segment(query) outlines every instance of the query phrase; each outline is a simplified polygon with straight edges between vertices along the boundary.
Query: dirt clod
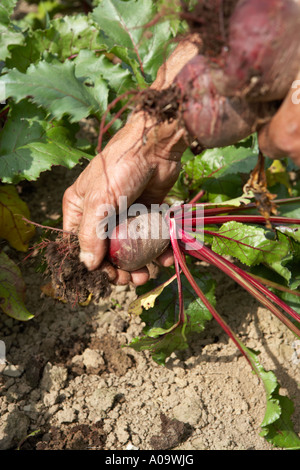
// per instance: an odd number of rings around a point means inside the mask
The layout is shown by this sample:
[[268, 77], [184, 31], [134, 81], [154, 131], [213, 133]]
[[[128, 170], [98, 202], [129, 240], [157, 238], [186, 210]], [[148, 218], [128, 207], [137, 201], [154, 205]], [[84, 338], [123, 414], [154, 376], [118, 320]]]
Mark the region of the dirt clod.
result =
[[47, 436], [47, 440], [39, 441], [36, 447], [36, 450], [90, 450], [94, 449], [99, 450], [103, 450], [106, 439], [106, 435], [103, 429], [103, 422], [98, 422], [90, 426], [84, 424], [69, 426], [65, 426], [61, 428], [51, 427]]
[[88, 271], [84, 264], [80, 262], [79, 257], [80, 248], [78, 240], [76, 236], [71, 235], [67, 237], [59, 237], [54, 241], [50, 241], [45, 252], [45, 257], [51, 277], [52, 285], [55, 292], [55, 296], [70, 303], [85, 303], [91, 294], [97, 302], [101, 297], [107, 297], [111, 291], [108, 272], [101, 270]]
[[155, 450], [164, 450], [171, 449], [187, 439], [186, 438], [190, 435], [192, 431], [192, 427], [187, 424], [177, 420], [178, 419], [170, 419], [163, 413], [160, 414], [161, 426], [161, 434], [153, 436], [150, 440], [150, 443], [154, 451]]
[[162, 90], [148, 89], [139, 95], [136, 106], [136, 111], [142, 110], [146, 112], [151, 116], [155, 117], [157, 124], [164, 122], [170, 122], [173, 120], [178, 118], [178, 114], [180, 105], [180, 94], [178, 89], [174, 86], [170, 86], [169, 88]]

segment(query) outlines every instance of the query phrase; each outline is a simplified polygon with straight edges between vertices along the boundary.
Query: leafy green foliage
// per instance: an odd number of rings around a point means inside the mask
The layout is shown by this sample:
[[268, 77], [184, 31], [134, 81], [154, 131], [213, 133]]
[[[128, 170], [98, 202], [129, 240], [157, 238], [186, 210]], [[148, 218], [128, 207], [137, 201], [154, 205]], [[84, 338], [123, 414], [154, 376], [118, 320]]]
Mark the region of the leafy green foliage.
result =
[[239, 197], [243, 192], [243, 175], [248, 175], [254, 167], [257, 161], [258, 152], [256, 136], [253, 135], [243, 141], [231, 146], [223, 148], [208, 149], [196, 155], [189, 149], [183, 154], [182, 159], [183, 168], [179, 178], [169, 194], [169, 202], [173, 203], [178, 200], [187, 201], [201, 190], [207, 192], [202, 200], [214, 203], [221, 203]]
[[46, 115], [40, 110], [28, 102], [21, 102], [16, 105], [12, 104], [9, 117], [0, 135], [0, 171], [2, 182], [9, 183], [16, 183], [25, 179], [30, 180], [36, 180], [42, 171], [50, 169], [52, 165], [63, 165], [70, 168], [76, 164], [83, 157], [88, 158], [89, 155], [73, 147], [72, 142], [73, 138], [68, 128], [63, 125], [63, 122], [51, 122], [46, 120]]
[[[153, 81], [159, 68], [176, 44], [172, 39], [185, 29], [183, 23], [171, 17], [164, 16], [160, 21], [151, 23], [162, 4], [169, 6], [172, 2], [148, 0], [96, 0], [91, 3], [94, 7], [90, 14], [77, 13], [54, 18], [56, 12], [72, 7], [72, 3], [53, 0], [38, 2], [37, 11], [20, 20], [12, 19], [17, 0], [2, 0], [0, 8], [0, 101], [7, 100], [0, 108], [0, 181], [11, 185], [2, 187], [1, 203], [5, 205], [1, 235], [17, 249], [27, 250], [28, 237], [22, 238], [13, 245], [10, 238], [13, 234], [3, 230], [7, 217], [12, 216], [15, 223], [15, 211], [27, 215], [26, 207], [18, 199], [13, 184], [26, 180], [36, 180], [42, 172], [57, 164], [71, 168], [83, 159], [92, 159], [97, 150], [97, 142], [82, 141], [78, 136], [82, 123], [87, 120], [97, 134], [102, 118], [112, 100], [117, 97], [121, 100], [107, 115], [108, 122], [126, 102], [129, 93], [149, 86]], [[205, 242], [219, 255], [231, 256], [253, 271], [294, 290], [300, 285], [300, 236], [297, 227], [278, 226], [275, 231], [259, 226], [230, 222], [224, 223], [220, 228], [211, 227], [210, 234], [205, 234]], [[245, 201], [242, 195], [246, 177], [256, 164], [258, 153], [256, 136], [252, 136], [234, 146], [207, 150], [196, 156], [189, 149], [182, 158], [183, 168], [179, 178], [169, 195], [168, 202], [187, 201], [201, 190], [205, 191], [202, 201], [221, 206], [232, 201], [231, 205], [238, 207]], [[180, 310], [176, 280], [160, 290], [152, 291], [140, 307], [142, 319], [145, 323], [144, 336], [133, 340], [130, 346], [138, 351], [148, 349], [159, 364], [163, 364], [173, 352], [187, 348], [191, 333], [201, 333], [212, 316], [183, 275], [182, 280], [184, 311], [184, 319], [178, 317]], [[265, 385], [267, 400], [267, 410], [262, 426], [262, 435], [270, 442], [280, 447], [299, 448], [299, 439], [294, 432], [290, 418], [293, 408], [291, 401], [279, 394], [279, 386], [273, 373], [265, 371], [259, 363], [256, 354], [241, 345], [254, 369]], [[18, 320], [27, 320], [33, 318], [24, 305], [25, 286], [18, 268], [2, 251], [0, 255], [0, 294], [2, 311]], [[268, 169], [268, 181], [272, 191], [280, 197], [300, 196], [300, 183], [290, 184], [286, 169], [292, 166], [276, 164]], [[192, 275], [212, 306], [215, 305], [214, 281], [207, 273], [201, 274], [192, 268]], [[174, 271], [168, 269], [161, 277], [138, 289], [138, 293], [144, 295], [160, 283], [166, 283]], [[300, 218], [299, 202], [280, 206], [280, 215]], [[289, 292], [275, 292], [296, 310], [300, 311], [299, 297], [292, 296]], [[128, 113], [124, 112], [109, 130], [116, 132], [125, 121]], [[17, 234], [24, 234], [18, 224]], [[11, 197], [9, 205], [7, 195]]]
[[289, 252], [289, 243], [287, 237], [281, 236], [279, 242], [272, 230], [268, 230], [262, 227], [254, 226], [233, 221], [225, 223], [221, 226], [213, 240], [212, 249], [217, 253], [223, 255], [232, 256], [248, 266], [251, 266], [262, 263], [270, 265], [283, 259]]
[[2, 0], [0, 7], [0, 61], [4, 61], [10, 55], [10, 51], [13, 46], [22, 43], [24, 39], [23, 35], [19, 28], [11, 22], [10, 18], [17, 2], [17, 0]]
[[110, 92], [117, 96], [121, 95], [127, 91], [135, 88], [136, 84], [135, 83], [134, 78], [128, 68], [124, 68], [121, 64], [115, 64], [104, 55], [98, 55], [94, 52], [87, 50], [81, 50], [78, 55], [74, 60], [77, 77], [83, 77], [87, 76], [87, 70], [88, 72], [88, 79], [95, 83], [100, 77], [110, 86]]
[[[130, 346], [136, 350], [140, 350], [147, 349], [151, 351], [154, 360], [162, 365], [172, 352], [188, 348], [188, 338], [191, 333], [199, 333], [203, 331], [207, 321], [211, 320], [212, 316], [208, 310], [194, 292], [185, 278], [183, 278], [182, 282], [184, 294], [184, 302], [185, 320], [183, 324], [177, 324], [179, 307], [178, 302], [178, 290], [176, 280], [165, 289], [163, 291], [155, 302], [153, 307], [143, 311], [141, 318], [146, 324], [143, 332], [145, 336], [141, 338], [134, 339]], [[212, 304], [215, 305], [214, 289], [215, 291], [215, 283], [209, 274], [201, 274], [194, 268], [192, 271], [197, 283]], [[138, 295], [145, 293], [164, 282], [170, 277], [170, 271], [165, 271], [158, 279], [150, 281], [146, 286], [138, 288]]]
[[27, 96], [31, 96], [31, 100], [49, 111], [56, 119], [60, 119], [67, 113], [70, 117], [70, 122], [77, 122], [84, 118], [93, 114], [97, 114], [99, 109], [103, 114], [107, 107], [107, 98], [108, 90], [106, 84], [101, 78], [91, 86], [87, 86], [84, 77], [77, 77], [75, 73], [75, 67], [73, 63], [67, 61], [63, 63], [56, 61], [50, 63], [46, 61], [41, 61], [36, 65], [30, 65], [25, 75], [16, 70], [12, 70], [4, 76], [0, 82], [5, 84], [6, 94], [6, 98], [13, 97], [17, 103]]
[[277, 380], [275, 374], [271, 371], [266, 371], [258, 361], [258, 354], [251, 350], [244, 348], [247, 355], [253, 366], [256, 373], [261, 380], [264, 386], [266, 395], [266, 412], [261, 426], [262, 430], [260, 434], [262, 436], [269, 442], [278, 447], [295, 450], [300, 449], [300, 439], [295, 432], [291, 418], [294, 411], [294, 406], [291, 400], [287, 396], [279, 395], [280, 385]]
[[208, 200], [212, 202], [221, 202], [239, 196], [242, 192], [242, 188], [243, 182], [241, 176], [242, 173], [249, 174], [255, 165], [257, 158], [258, 152], [255, 138], [251, 136], [247, 139], [234, 146], [223, 148], [209, 149], [196, 156], [192, 155], [189, 149], [185, 156], [184, 172], [190, 188], [196, 192], [200, 188], [207, 191]]
[[129, 0], [125, 2], [121, 0], [105, 0], [99, 4], [93, 13], [93, 19], [101, 27], [101, 37], [108, 51], [114, 54], [132, 69], [137, 83], [142, 87], [153, 81], [157, 71], [157, 63], [162, 64], [170, 52], [170, 48], [175, 46], [166, 42], [166, 38], [170, 37], [170, 21], [160, 22], [152, 28], [148, 28], [145, 34], [145, 27], [155, 15], [155, 7], [152, 0], [145, 0], [142, 2], [135, 0]]
[[[146, 86], [154, 80], [158, 69], [174, 45], [169, 42], [177, 32], [174, 28], [175, 23], [167, 19], [152, 27], [146, 36], [144, 26], [151, 20], [157, 11], [157, 6], [150, 0], [143, 2], [138, 1], [104, 0], [88, 15], [80, 13], [55, 19], [50, 19], [50, 14], [56, 11], [56, 2], [46, 2], [38, 15], [45, 14], [48, 18], [43, 27], [43, 22], [22, 21], [11, 20], [16, 1], [6, 0], [0, 6], [0, 60], [5, 61], [0, 77], [1, 99], [6, 99], [10, 109], [6, 123], [1, 132], [0, 177], [4, 182], [16, 183], [24, 179], [33, 180], [53, 165], [63, 165], [69, 168], [77, 164], [80, 158], [90, 158], [95, 155], [97, 142], [93, 142], [88, 154], [82, 152], [77, 138], [70, 140], [70, 125], [93, 118], [97, 129], [110, 101], [123, 93]], [[35, 103], [36, 115], [28, 117], [28, 107]], [[119, 119], [112, 128], [115, 132], [122, 123]], [[17, 122], [21, 122], [20, 132], [15, 133]], [[117, 106], [109, 114], [107, 120], [118, 110]]]
[[28, 248], [28, 244], [35, 233], [35, 227], [27, 223], [24, 218], [28, 220], [31, 217], [27, 206], [23, 200], [19, 196], [16, 188], [12, 185], [0, 185], [0, 237], [8, 241], [10, 246], [20, 251], [26, 252]]
[[30, 320], [33, 316], [27, 309], [24, 304], [25, 298], [25, 291], [26, 287], [22, 278], [20, 270], [16, 264], [2, 251], [0, 254], [0, 297], [1, 301], [0, 306], [3, 312], [17, 320], [24, 321]]
[[66, 16], [52, 20], [47, 29], [38, 29], [34, 30], [30, 29], [24, 33], [24, 43], [11, 49], [10, 58], [5, 61], [8, 68], [17, 68], [20, 72], [25, 73], [28, 67], [33, 64], [37, 64], [41, 60], [47, 57], [50, 63], [55, 58], [62, 62], [84, 50], [95, 51], [103, 49], [102, 43], [99, 37], [99, 30], [90, 17], [82, 14], [74, 16]]

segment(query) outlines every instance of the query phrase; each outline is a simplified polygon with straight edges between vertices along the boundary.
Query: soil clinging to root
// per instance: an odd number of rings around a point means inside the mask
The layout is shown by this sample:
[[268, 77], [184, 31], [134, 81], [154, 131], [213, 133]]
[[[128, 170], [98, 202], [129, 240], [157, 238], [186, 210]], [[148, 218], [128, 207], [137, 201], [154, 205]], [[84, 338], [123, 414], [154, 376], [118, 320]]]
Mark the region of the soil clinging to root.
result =
[[78, 238], [74, 235], [57, 237], [55, 241], [50, 241], [45, 250], [45, 258], [51, 278], [52, 286], [56, 297], [71, 303], [85, 303], [92, 294], [95, 301], [103, 297], [107, 297], [111, 292], [109, 270], [105, 270], [103, 266], [99, 269], [93, 271], [89, 271], [82, 262], [80, 262], [79, 256], [80, 250]]
[[176, 85], [172, 85], [167, 88], [162, 90], [148, 89], [142, 92], [139, 96], [136, 105], [136, 110], [137, 112], [141, 110], [147, 112], [150, 116], [155, 117], [157, 124], [168, 121], [169, 122], [179, 117], [179, 113], [181, 100], [181, 94]]

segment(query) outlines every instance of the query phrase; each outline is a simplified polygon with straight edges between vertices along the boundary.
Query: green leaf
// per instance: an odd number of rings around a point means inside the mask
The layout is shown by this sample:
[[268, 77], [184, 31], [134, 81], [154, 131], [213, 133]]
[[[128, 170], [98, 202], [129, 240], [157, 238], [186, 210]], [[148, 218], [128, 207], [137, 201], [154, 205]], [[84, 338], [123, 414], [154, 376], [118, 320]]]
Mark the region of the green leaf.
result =
[[293, 203], [281, 205], [279, 208], [279, 215], [282, 216], [293, 218], [300, 218], [300, 205], [298, 201], [297, 203]]
[[145, 80], [142, 75], [140, 69], [140, 61], [138, 51], [138, 45], [144, 31], [143, 26], [150, 21], [153, 15], [153, 4], [151, 0], [145, 0], [142, 2], [134, 0], [123, 1], [119, 0], [104, 0], [93, 10], [93, 19], [100, 27], [102, 31], [102, 39], [108, 50], [114, 54], [131, 67], [138, 83], [142, 86], [145, 86]]
[[17, 105], [11, 107], [9, 118], [0, 134], [0, 177], [3, 183], [16, 183], [24, 179], [31, 180], [36, 180], [42, 171], [48, 170], [54, 165], [61, 165], [71, 168], [78, 163], [81, 158], [91, 158], [91, 156], [72, 147], [72, 143], [68, 135], [67, 129], [54, 123], [43, 121], [44, 113], [33, 105], [23, 100]]
[[25, 292], [25, 284], [22, 278], [20, 270], [14, 262], [2, 251], [0, 254], [0, 306], [3, 312], [16, 320], [25, 321], [29, 320], [34, 317], [27, 309], [24, 304]]
[[100, 77], [105, 80], [110, 89], [114, 91], [117, 96], [119, 96], [125, 92], [136, 88], [136, 84], [129, 70], [124, 68], [121, 64], [113, 64], [105, 55], [97, 56], [94, 52], [87, 50], [81, 50], [74, 61], [76, 69], [76, 77], [85, 77], [95, 82]]
[[62, 62], [84, 50], [94, 51], [103, 49], [103, 45], [100, 39], [99, 28], [88, 15], [78, 15], [74, 16], [65, 16], [51, 21], [48, 29], [41, 29], [33, 31], [29, 30], [26, 36], [24, 44], [12, 48], [11, 53], [11, 58], [6, 61], [7, 66], [10, 68], [16, 67], [19, 71], [25, 73], [30, 64], [35, 64], [41, 60], [46, 52]]
[[93, 18], [99, 25], [105, 36], [105, 43], [111, 48], [117, 45], [123, 46], [125, 47], [134, 53], [134, 51], [142, 36], [144, 31], [143, 26], [152, 19], [153, 11], [153, 2], [150, 0], [130, 0], [126, 1], [118, 0], [103, 0], [93, 12]]
[[12, 14], [17, 3], [17, 0], [2, 0], [0, 6], [0, 23], [4, 25], [8, 25], [10, 22], [10, 18]]
[[147, 29], [147, 33], [148, 33], [142, 42], [139, 48], [139, 54], [142, 59], [144, 73], [148, 75], [151, 81], [155, 78], [159, 67], [165, 62], [171, 51], [175, 48], [176, 44], [177, 43], [169, 41], [173, 37], [170, 20], [166, 20], [157, 24], [152, 28]]
[[4, 61], [10, 55], [10, 51], [13, 45], [20, 44], [24, 41], [24, 37], [21, 31], [15, 26], [11, 22], [10, 18], [17, 2], [16, 0], [2, 0], [0, 6], [0, 60]]
[[219, 178], [228, 175], [232, 175], [240, 173], [249, 173], [254, 167], [257, 161], [258, 154], [256, 148], [253, 147], [252, 137], [245, 141], [233, 146], [230, 146], [222, 148], [209, 149], [198, 155], [193, 158], [189, 158], [184, 167], [184, 169], [189, 178], [197, 184], [212, 176], [215, 178]]
[[36, 65], [32, 64], [27, 70], [26, 74], [21, 73], [15, 68], [0, 78], [0, 84], [4, 83], [6, 91], [6, 98], [13, 97], [17, 102], [28, 96], [36, 103], [52, 113], [53, 116], [58, 119], [62, 118], [65, 114], [70, 116], [70, 122], [76, 122], [92, 114], [98, 115], [99, 111], [104, 112], [107, 106], [107, 101], [108, 89], [105, 81], [100, 78], [93, 85], [87, 86], [84, 79], [76, 77], [75, 70], [75, 65], [69, 61], [63, 63], [55, 62], [49, 63], [45, 61], [41, 61]]
[[287, 226], [276, 226], [276, 230], [282, 233], [298, 242], [300, 242], [300, 227], [297, 225], [291, 225]]
[[34, 234], [35, 230], [34, 226], [27, 223], [22, 218], [30, 219], [30, 213], [27, 205], [19, 196], [17, 190], [13, 185], [0, 185], [0, 206], [1, 210], [0, 215], [0, 236], [9, 242], [10, 245], [17, 250], [25, 252], [28, 248], [28, 243]]
[[207, 198], [208, 202], [218, 203], [222, 203], [232, 199], [237, 199], [242, 192], [242, 186], [243, 186], [241, 177], [237, 174], [229, 174], [223, 176], [219, 178], [208, 178], [202, 183], [201, 188], [207, 192], [208, 194]]
[[6, 27], [6, 26], [0, 24], [0, 60], [4, 62], [6, 58], [10, 56], [10, 52], [13, 45], [20, 44], [24, 41], [24, 37], [22, 33], [18, 30], [11, 26]]
[[[178, 303], [178, 290], [176, 281], [172, 282], [167, 288], [163, 289], [161, 293], [156, 299], [153, 307], [143, 311], [141, 317], [146, 325], [143, 331], [145, 336], [139, 338], [135, 338], [129, 346], [139, 351], [147, 349], [151, 352], [154, 360], [162, 365], [172, 352], [188, 348], [188, 336], [193, 332], [199, 333], [203, 331], [206, 322], [212, 318], [208, 310], [194, 292], [185, 278], [182, 281], [184, 296], [184, 300], [185, 320], [184, 324], [177, 324], [179, 308]], [[214, 295], [215, 283], [208, 274], [202, 275], [193, 269], [193, 274], [199, 286], [203, 291], [210, 302], [214, 305], [215, 301]], [[138, 294], [142, 295], [167, 280], [170, 276], [165, 271], [158, 280], [152, 280], [145, 286], [138, 289]]]
[[222, 148], [209, 149], [196, 156], [192, 154], [190, 150], [185, 153], [183, 160], [183, 172], [187, 180], [188, 187], [196, 194], [201, 189], [206, 190], [206, 200], [215, 203], [221, 203], [239, 196], [243, 191], [244, 182], [241, 176], [242, 173], [250, 173], [257, 163], [258, 153], [255, 143], [255, 136], [251, 136], [235, 145]]
[[275, 271], [286, 280], [287, 285], [292, 289], [296, 289], [300, 284], [300, 272], [299, 268], [300, 254], [300, 244], [294, 238], [289, 236], [287, 231], [283, 236], [282, 231], [278, 230], [278, 239], [283, 240], [285, 237], [289, 244], [289, 253], [284, 257], [280, 260], [276, 261], [271, 264], [272, 270]]
[[248, 266], [253, 266], [260, 263], [264, 263], [273, 266], [274, 263], [282, 261], [285, 256], [289, 253], [289, 246], [288, 239], [283, 236], [277, 240], [273, 232], [262, 227], [232, 221], [222, 225], [213, 240], [212, 247], [213, 251], [221, 255], [232, 256]]
[[145, 0], [141, 1], [133, 0], [124, 1], [120, 0], [103, 0], [94, 10], [92, 15], [95, 22], [98, 23], [104, 34], [105, 42], [110, 49], [117, 45], [127, 48], [133, 55], [136, 54], [135, 50], [144, 32], [143, 26], [152, 19], [154, 11], [153, 2], [150, 0]]
[[265, 371], [258, 360], [258, 353], [255, 352], [246, 348], [242, 345], [247, 355], [251, 362], [256, 373], [263, 382], [266, 394], [266, 412], [261, 426], [262, 430], [260, 434], [263, 437], [274, 446], [294, 450], [300, 449], [300, 437], [295, 433], [291, 417], [294, 411], [294, 406], [292, 402], [288, 397], [279, 394], [280, 386], [275, 375], [272, 371]]
[[170, 19], [165, 19], [152, 27], [144, 28], [153, 18], [157, 10], [155, 3], [150, 0], [142, 0], [144, 1], [132, 0], [125, 1], [119, 0], [103, 0], [94, 11], [92, 16], [94, 20], [100, 27], [102, 31], [101, 38], [108, 51], [114, 54], [118, 57], [131, 68], [138, 84], [142, 87], [150, 83], [155, 79], [158, 69], [166, 59], [175, 45], [170, 40], [176, 33], [178, 26], [174, 28], [174, 22]]

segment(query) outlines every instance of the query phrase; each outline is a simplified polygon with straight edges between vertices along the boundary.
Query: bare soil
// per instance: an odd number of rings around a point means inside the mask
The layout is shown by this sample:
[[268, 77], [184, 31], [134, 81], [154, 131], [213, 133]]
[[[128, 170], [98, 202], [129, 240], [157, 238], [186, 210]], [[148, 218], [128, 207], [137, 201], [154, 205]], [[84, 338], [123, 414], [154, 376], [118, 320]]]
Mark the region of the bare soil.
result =
[[[265, 396], [263, 386], [252, 373], [249, 366], [226, 335], [214, 321], [209, 322], [204, 332], [191, 338], [188, 350], [170, 356], [164, 368], [155, 363], [147, 351], [138, 353], [127, 346], [133, 338], [142, 334], [143, 324], [139, 317], [131, 318], [126, 311], [136, 295], [134, 287], [114, 287], [109, 297], [85, 306], [61, 302], [45, 295], [42, 289], [47, 280], [38, 272], [35, 258], [23, 261], [24, 257], [2, 242], [2, 249], [20, 265], [27, 288], [27, 307], [36, 316], [27, 323], [18, 322], [0, 313], [0, 340], [5, 342], [7, 365], [0, 365], [0, 450], [14, 449], [29, 450], [85, 449], [114, 450], [136, 449], [223, 450], [272, 450], [271, 446], [258, 434], [265, 411]], [[265, 369], [274, 371], [282, 387], [280, 392], [293, 399], [295, 406], [293, 418], [296, 432], [300, 433], [300, 347], [290, 332], [274, 317], [231, 280], [215, 272], [218, 281], [217, 296], [217, 308], [238, 336], [248, 347], [261, 351], [260, 359]], [[42, 224], [47, 219], [57, 220], [61, 215], [61, 202], [64, 191], [75, 179], [82, 169], [79, 165], [73, 171], [56, 168], [43, 174], [37, 182], [20, 184], [20, 194], [29, 205], [32, 220]], [[37, 7], [21, 0], [15, 13], [22, 16]], [[208, 35], [207, 48], [216, 49]]]
[[[130, 318], [126, 310], [136, 295], [133, 287], [115, 287], [109, 297], [85, 306], [61, 302], [43, 294], [41, 288], [47, 281], [42, 274], [36, 271], [36, 258], [23, 261], [23, 257], [5, 245], [6, 253], [18, 262], [27, 285], [27, 307], [36, 317], [25, 323], [16, 321], [0, 313], [0, 340], [5, 341], [7, 364], [0, 374], [0, 449], [82, 449], [123, 450], [133, 448], [142, 450], [155, 449], [208, 450], [267, 450], [272, 448], [259, 434], [265, 410], [265, 396], [263, 386], [252, 373], [248, 364], [218, 325], [213, 321], [209, 322], [204, 332], [193, 337], [187, 350], [171, 356], [164, 367], [155, 363], [148, 352], [138, 353], [127, 346], [133, 338], [141, 334], [144, 325], [139, 317]], [[281, 392], [293, 399], [296, 409], [293, 418], [296, 431], [300, 432], [299, 362], [300, 352], [293, 335], [253, 299], [230, 280], [218, 273], [214, 273], [218, 281], [217, 296], [217, 308], [235, 332], [248, 347], [261, 351], [260, 359], [265, 369], [274, 371], [282, 387]], [[30, 206], [32, 220], [42, 224], [48, 218], [55, 220], [61, 215], [61, 203], [63, 192], [82, 170], [80, 166], [71, 171], [57, 168], [43, 174], [38, 181], [20, 185], [21, 196]]]

